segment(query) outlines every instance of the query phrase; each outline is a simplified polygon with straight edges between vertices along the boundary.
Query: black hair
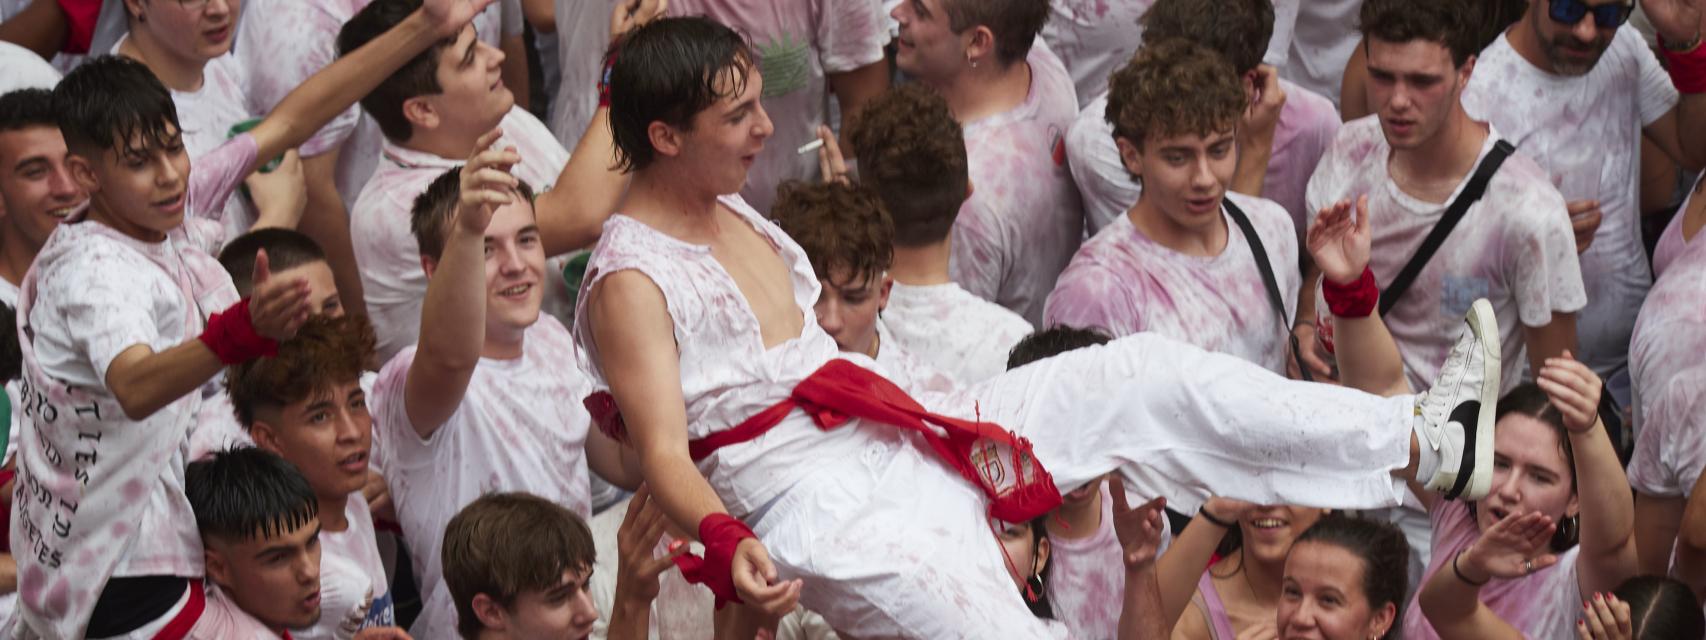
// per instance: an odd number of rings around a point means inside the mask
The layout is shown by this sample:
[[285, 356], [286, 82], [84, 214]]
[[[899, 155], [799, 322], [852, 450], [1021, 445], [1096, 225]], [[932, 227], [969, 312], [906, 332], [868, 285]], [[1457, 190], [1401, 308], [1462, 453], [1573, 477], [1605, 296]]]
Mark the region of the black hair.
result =
[[[744, 37], [728, 27], [704, 17], [661, 18], [633, 31], [611, 49], [619, 52], [609, 69], [610, 123], [618, 166], [625, 172], [643, 171], [657, 159], [648, 130], [654, 121], [683, 130], [690, 130], [694, 116], [726, 97], [744, 92], [755, 59]], [[718, 88], [724, 79], [733, 81], [728, 87]]]
[[240, 295], [246, 298], [252, 292], [254, 263], [257, 253], [263, 250], [267, 253], [270, 271], [276, 272], [283, 271], [307, 264], [326, 261], [325, 253], [313, 239], [298, 231], [282, 228], [260, 228], [241, 235], [227, 243], [219, 253], [218, 260], [230, 275]]
[[[400, 142], [409, 140], [413, 134], [413, 126], [404, 114], [403, 105], [407, 100], [424, 95], [436, 95], [443, 91], [437, 80], [438, 60], [444, 49], [457, 41], [459, 33], [439, 41], [398, 68], [360, 101], [363, 111], [372, 117], [388, 139]], [[374, 0], [345, 23], [337, 34], [338, 56], [346, 56], [401, 23], [423, 5], [421, 0]]]
[[[436, 177], [422, 193], [416, 197], [412, 205], [410, 227], [421, 255], [437, 261], [441, 256], [446, 235], [447, 227], [454, 215], [460, 198], [460, 174], [463, 167], [459, 165], [448, 170]], [[520, 197], [531, 203], [535, 193], [527, 182], [517, 177], [516, 191]]]
[[102, 55], [87, 60], [67, 74], [54, 89], [52, 107], [59, 127], [69, 149], [74, 153], [88, 157], [109, 150], [122, 154], [137, 153], [168, 147], [179, 138], [181, 131], [175, 105], [169, 92], [150, 70], [140, 62], [122, 56]]
[[1418, 40], [1433, 42], [1446, 47], [1451, 55], [1454, 67], [1460, 68], [1481, 49], [1476, 45], [1484, 36], [1485, 28], [1475, 24], [1474, 20], [1487, 17], [1489, 10], [1468, 5], [1485, 3], [1491, 0], [1365, 0], [1360, 12], [1358, 27], [1364, 38], [1364, 47], [1372, 40], [1400, 44]]
[[1239, 75], [1255, 70], [1262, 62], [1272, 36], [1275, 18], [1272, 0], [1157, 0], [1140, 20], [1145, 41], [1157, 42], [1171, 38], [1182, 38], [1194, 41], [1224, 56]]
[[1076, 349], [1105, 344], [1112, 340], [1108, 335], [1093, 329], [1085, 329], [1066, 326], [1055, 326], [1029, 334], [1012, 347], [1008, 355], [1007, 368], [1011, 370], [1050, 357]]
[[12, 91], [0, 96], [0, 132], [15, 131], [30, 127], [44, 126], [58, 128], [58, 123], [53, 104], [53, 94], [50, 90], [39, 88], [26, 88]]
[[295, 465], [276, 454], [253, 447], [244, 446], [216, 452], [187, 466], [183, 490], [194, 512], [199, 533], [204, 539], [213, 538], [232, 542], [275, 537], [297, 529], [318, 515], [319, 503], [308, 482]]
[[1634, 640], [1661, 640], [1706, 637], [1706, 617], [1688, 586], [1673, 579], [1658, 576], [1645, 575], [1628, 578], [1612, 592], [1629, 606]]
[[1373, 520], [1349, 517], [1341, 514], [1328, 514], [1304, 532], [1294, 543], [1292, 549], [1305, 542], [1313, 542], [1335, 546], [1351, 553], [1361, 560], [1362, 592], [1372, 611], [1390, 603], [1395, 607], [1393, 623], [1381, 640], [1390, 640], [1402, 637], [1402, 616], [1407, 602], [1405, 597], [1408, 586], [1409, 545], [1403, 533], [1391, 524]]
[[[16, 310], [11, 306], [0, 303], [0, 384], [21, 378], [22, 372], [22, 363], [21, 348], [16, 329]], [[13, 411], [21, 411], [22, 407], [15, 407]]]

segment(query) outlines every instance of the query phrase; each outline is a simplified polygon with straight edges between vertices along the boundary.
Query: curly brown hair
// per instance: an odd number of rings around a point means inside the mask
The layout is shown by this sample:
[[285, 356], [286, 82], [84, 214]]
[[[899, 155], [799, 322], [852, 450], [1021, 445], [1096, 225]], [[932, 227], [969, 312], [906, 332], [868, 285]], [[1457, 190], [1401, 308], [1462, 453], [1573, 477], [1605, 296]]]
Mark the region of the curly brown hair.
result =
[[1157, 41], [1173, 38], [1189, 39], [1216, 51], [1225, 56], [1239, 74], [1249, 73], [1261, 63], [1271, 40], [1275, 18], [1272, 0], [1157, 0], [1141, 19], [1144, 37]]
[[1104, 118], [1113, 126], [1115, 138], [1124, 138], [1141, 149], [1150, 135], [1161, 137], [1190, 134], [1205, 135], [1235, 128], [1248, 103], [1240, 78], [1226, 59], [1212, 50], [1187, 40], [1169, 39], [1147, 42], [1134, 58], [1110, 77], [1108, 103]]
[[969, 191], [969, 174], [966, 147], [961, 126], [956, 122], [945, 100], [937, 92], [916, 83], [891, 90], [867, 103], [848, 127], [848, 136], [863, 182], [877, 191], [892, 218], [896, 245], [903, 247], [918, 247], [934, 244], [947, 238]]
[[367, 319], [359, 314], [337, 318], [312, 315], [293, 338], [281, 342], [275, 356], [258, 358], [229, 367], [225, 385], [239, 423], [246, 429], [255, 424], [257, 411], [276, 410], [328, 391], [335, 385], [358, 381], [368, 360], [375, 351], [375, 335]]
[[1473, 5], [1463, 0], [1367, 0], [1361, 7], [1358, 26], [1366, 41], [1377, 40], [1399, 44], [1420, 40], [1441, 44], [1450, 50], [1455, 67], [1460, 68], [1479, 51], [1487, 29], [1478, 22], [1500, 20], [1498, 9], [1504, 3], [1478, 0]]
[[783, 230], [801, 246], [819, 278], [827, 280], [835, 267], [849, 269], [848, 283], [862, 283], [887, 270], [893, 262], [894, 227], [881, 201], [870, 188], [836, 182], [816, 184], [791, 181], [781, 186], [771, 213]]

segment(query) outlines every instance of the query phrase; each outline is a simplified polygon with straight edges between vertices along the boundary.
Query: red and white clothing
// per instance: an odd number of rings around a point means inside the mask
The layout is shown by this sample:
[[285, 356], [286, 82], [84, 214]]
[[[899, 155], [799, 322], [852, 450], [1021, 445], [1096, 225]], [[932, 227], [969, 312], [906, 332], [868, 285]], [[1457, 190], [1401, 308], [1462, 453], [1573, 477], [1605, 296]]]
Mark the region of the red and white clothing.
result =
[[[1579, 546], [1558, 554], [1556, 564], [1519, 579], [1507, 580], [1495, 579], [1480, 590], [1479, 599], [1497, 616], [1514, 627], [1527, 638], [1560, 639], [1573, 637], [1582, 601], [1577, 568]], [[1432, 560], [1420, 582], [1425, 585], [1438, 571], [1452, 571], [1450, 563], [1480, 537], [1481, 533], [1466, 502], [1441, 500], [1430, 514], [1433, 526]], [[1412, 596], [1403, 616], [1404, 627], [1402, 636], [1408, 640], [1439, 640], [1440, 636], [1422, 613], [1418, 593]]]
[[1115, 337], [1151, 331], [1209, 350], [1234, 355], [1281, 374], [1285, 373], [1289, 342], [1286, 321], [1294, 314], [1301, 277], [1297, 269], [1298, 249], [1290, 217], [1277, 203], [1227, 192], [1226, 197], [1245, 212], [1264, 247], [1288, 316], [1277, 317], [1248, 238], [1222, 209], [1222, 223], [1226, 229], [1226, 243], [1217, 256], [1188, 256], [1148, 238], [1127, 215], [1119, 218], [1084, 244], [1060, 278], [1045, 307], [1044, 325], [1096, 329]]
[[[1099, 526], [1090, 535], [1075, 539], [1067, 538], [1055, 518], [1048, 519], [1050, 549], [1047, 588], [1056, 619], [1064, 622], [1075, 638], [1118, 638], [1118, 622], [1124, 603], [1125, 569], [1122, 549], [1113, 526], [1113, 502], [1108, 484], [1104, 483], [1100, 488], [1101, 516]], [[1163, 526], [1163, 534], [1170, 538], [1167, 528]]]
[[[1306, 187], [1319, 162], [1330, 146], [1340, 125], [1337, 110], [1327, 98], [1281, 79], [1281, 86], [1287, 96], [1276, 125], [1262, 196], [1279, 204], [1288, 212], [1297, 229], [1297, 237], [1302, 238], [1306, 213]], [[1114, 139], [1113, 127], [1105, 120], [1108, 98], [1105, 92], [1083, 109], [1068, 134], [1067, 149], [1073, 178], [1083, 197], [1087, 227], [1093, 235], [1112, 221], [1124, 215], [1138, 200], [1142, 187], [1124, 166]]]
[[349, 525], [343, 532], [322, 531], [320, 535], [321, 557], [321, 618], [312, 628], [292, 631], [292, 635], [299, 640], [326, 639], [348, 640], [362, 629], [396, 625], [395, 607], [377, 545], [374, 527], [368, 503], [359, 490], [350, 495], [344, 512]]
[[[1588, 303], [1565, 203], [1542, 169], [1520, 148], [1501, 165], [1486, 189], [1384, 319], [1398, 348], [1412, 389], [1422, 389], [1433, 380], [1457, 338], [1465, 314], [1476, 299], [1487, 298], [1492, 302], [1500, 332], [1503, 392], [1519, 384], [1527, 362], [1523, 327], [1541, 327], [1553, 322], [1553, 313], [1575, 313]], [[1316, 212], [1337, 202], [1367, 196], [1373, 249], [1369, 265], [1382, 289], [1390, 285], [1470, 180], [1466, 175], [1446, 203], [1429, 203], [1404, 192], [1387, 172], [1391, 151], [1375, 115], [1345, 124], [1310, 183], [1308, 212]], [[1328, 333], [1333, 319], [1324, 302], [1317, 302], [1317, 321]], [[1483, 159], [1501, 137], [1502, 130], [1493, 126], [1479, 153]]]
[[[1365, 508], [1395, 504], [1402, 489], [1389, 472], [1407, 464], [1414, 397], [1378, 398], [1336, 387], [1293, 383], [1237, 359], [1145, 334], [1048, 358], [953, 394], [919, 394], [932, 411], [1009, 426], [1031, 441], [1060, 488], [1077, 487], [1118, 467], [1137, 495], [1165, 495], [1187, 512], [1212, 493], [1258, 502]], [[746, 521], [766, 546], [782, 579], [805, 578], [801, 602], [842, 632], [861, 637], [1055, 637], [1060, 632], [1030, 615], [1014, 587], [986, 518], [985, 495], [898, 428], [859, 419], [825, 432], [803, 411], [795, 410], [758, 438], [719, 449], [695, 463], [731, 514]], [[637, 271], [659, 287], [668, 306], [678, 350], [689, 437], [697, 439], [725, 430], [775, 405], [812, 372], [837, 358], [883, 374], [884, 368], [864, 356], [843, 353], [809, 316], [821, 286], [799, 246], [735, 196], [719, 200], [767, 239], [788, 267], [796, 307], [807, 320], [796, 338], [765, 349], [758, 324], [738, 287], [706, 246], [685, 243], [624, 215], [611, 216], [588, 266], [584, 289], [619, 271]], [[584, 301], [576, 313], [580, 345], [596, 387], [607, 385]], [[1263, 451], [1247, 464], [1228, 464], [1227, 452]]]
[[412, 345], [383, 367], [369, 402], [376, 428], [385, 434], [375, 444], [383, 449], [384, 471], [422, 590], [424, 609], [410, 632], [417, 639], [455, 638], [455, 609], [441, 572], [441, 542], [446, 525], [460, 509], [486, 493], [523, 490], [558, 503], [585, 519], [591, 516], [589, 477], [584, 449], [590, 421], [580, 402], [592, 389], [587, 376], [574, 367], [575, 349], [568, 331], [554, 318], [543, 315], [526, 331], [523, 356], [512, 360], [480, 359], [469, 382], [460, 408], [427, 439], [422, 439], [408, 420], [404, 397], [406, 381], [416, 353]]
[[1625, 366], [1634, 319], [1652, 282], [1641, 237], [1638, 193], [1642, 128], [1657, 121], [1676, 106], [1680, 96], [1656, 57], [1632, 26], [1624, 25], [1593, 69], [1581, 77], [1564, 77], [1543, 72], [1517, 53], [1503, 34], [1481, 54], [1462, 100], [1465, 108], [1475, 119], [1490, 121], [1527, 156], [1539, 164], [1567, 201], [1597, 200], [1604, 217], [1591, 246], [1579, 259], [1588, 300], [1578, 319], [1579, 358], [1606, 378]]
[[969, 293], [956, 283], [916, 286], [895, 282], [879, 325], [886, 332], [883, 336], [884, 344], [896, 344], [921, 362], [946, 373], [959, 383], [966, 384], [981, 382], [1005, 371], [1008, 354], [1012, 347], [1033, 331], [1031, 324], [1013, 311]]
[[[369, 315], [378, 339], [377, 352], [383, 362], [417, 341], [428, 279], [421, 263], [420, 248], [411, 230], [412, 207], [416, 198], [440, 175], [463, 164], [467, 158], [444, 158], [387, 140], [383, 141], [383, 159], [351, 209], [351, 233]], [[558, 143], [541, 121], [519, 107], [512, 108], [499, 125], [505, 135], [495, 144], [514, 146], [523, 160], [510, 170], [517, 177], [529, 183], [536, 193], [543, 193], [553, 185], [569, 159], [569, 152]], [[545, 311], [555, 315], [567, 294], [560, 278], [547, 278]]]
[[288, 640], [293, 636], [288, 632], [282, 635], [271, 630], [268, 626], [241, 609], [233, 599], [225, 595], [219, 587], [210, 583], [205, 586], [205, 605], [201, 616], [187, 635], [190, 640], [273, 640], [281, 638]]
[[17, 456], [19, 499], [14, 504], [10, 535], [19, 578], [20, 629], [48, 637], [81, 637], [98, 597], [111, 577], [160, 576], [201, 577], [203, 553], [193, 514], [182, 490], [189, 433], [196, 427], [205, 391], [189, 393], [141, 420], [129, 420], [105, 382], [109, 366], [125, 349], [144, 344], [156, 353], [197, 338], [210, 314], [222, 311], [239, 300], [229, 275], [207, 252], [221, 234], [215, 225], [194, 215], [204, 203], [222, 202], [255, 164], [254, 138], [242, 135], [212, 153], [208, 171], [191, 171], [184, 224], [156, 243], [140, 241], [77, 214], [54, 230], [23, 283], [18, 316], [24, 380]]
[[1034, 324], [1041, 320], [1044, 300], [1082, 240], [1082, 203], [1066, 166], [1065, 135], [1078, 111], [1069, 77], [1058, 59], [1040, 43], [1032, 48], [1025, 62], [1030, 65], [1032, 81], [1026, 100], [1013, 110], [964, 124], [969, 174], [974, 187], [972, 196], [963, 204], [952, 230], [951, 277], [969, 292], [1012, 310]]
[[705, 16], [737, 30], [748, 40], [763, 78], [762, 103], [774, 126], [774, 132], [750, 169], [742, 197], [762, 212], [769, 210], [778, 186], [786, 180], [815, 180], [818, 176], [818, 161], [816, 153], [798, 154], [796, 148], [817, 138], [817, 127], [827, 123], [828, 75], [851, 71], [884, 60], [883, 48], [889, 41], [879, 0], [773, 0], [757, 3], [744, 0], [675, 0], [668, 5], [671, 16]]

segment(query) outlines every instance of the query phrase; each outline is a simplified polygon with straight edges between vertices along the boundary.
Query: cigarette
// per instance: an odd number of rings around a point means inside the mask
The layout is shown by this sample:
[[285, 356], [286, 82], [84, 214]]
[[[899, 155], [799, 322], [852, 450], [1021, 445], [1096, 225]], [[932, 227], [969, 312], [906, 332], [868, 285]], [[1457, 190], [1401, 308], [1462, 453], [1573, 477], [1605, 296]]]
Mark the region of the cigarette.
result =
[[796, 154], [804, 155], [815, 151], [822, 147], [824, 143], [821, 137], [799, 147]]

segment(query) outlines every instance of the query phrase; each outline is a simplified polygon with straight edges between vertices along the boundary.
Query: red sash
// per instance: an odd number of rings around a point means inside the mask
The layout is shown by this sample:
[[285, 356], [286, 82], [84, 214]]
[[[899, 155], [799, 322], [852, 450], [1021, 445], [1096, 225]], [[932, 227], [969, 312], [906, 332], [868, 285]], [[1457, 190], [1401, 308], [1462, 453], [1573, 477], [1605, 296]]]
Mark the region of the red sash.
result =
[[188, 588], [189, 598], [185, 605], [173, 619], [154, 636], [154, 640], [184, 640], [199, 620], [205, 609], [205, 593], [201, 579], [190, 579]]
[[[880, 375], [843, 359], [834, 359], [824, 365], [795, 387], [788, 397], [735, 426], [689, 442], [689, 453], [696, 462], [721, 448], [754, 440], [776, 426], [797, 407], [807, 413], [822, 430], [829, 431], [857, 418], [918, 432], [942, 461], [985, 492], [990, 499], [989, 515], [1005, 522], [1027, 522], [1059, 506], [1062, 498], [1050, 475], [1033, 456], [1031, 443], [992, 423], [962, 420], [929, 412], [903, 390]], [[626, 441], [626, 427], [611, 395], [602, 391], [589, 395], [583, 402], [600, 430], [618, 441]]]

